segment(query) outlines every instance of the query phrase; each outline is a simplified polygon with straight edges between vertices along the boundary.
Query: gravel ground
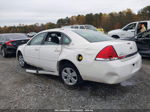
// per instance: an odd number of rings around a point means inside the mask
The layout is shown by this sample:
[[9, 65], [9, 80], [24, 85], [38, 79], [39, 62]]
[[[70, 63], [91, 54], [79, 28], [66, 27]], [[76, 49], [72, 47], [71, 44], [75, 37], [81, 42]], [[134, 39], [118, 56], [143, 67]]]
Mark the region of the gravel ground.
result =
[[150, 109], [150, 59], [143, 59], [143, 66], [141, 70], [132, 78], [124, 82], [119, 85], [110, 85], [99, 83], [90, 82], [86, 82], [80, 87], [70, 89], [63, 85], [59, 78], [54, 76], [33, 74], [26, 73], [24, 69], [20, 68], [15, 58], [14, 57], [10, 58], [5, 58], [5, 59], [0, 56], [0, 109]]

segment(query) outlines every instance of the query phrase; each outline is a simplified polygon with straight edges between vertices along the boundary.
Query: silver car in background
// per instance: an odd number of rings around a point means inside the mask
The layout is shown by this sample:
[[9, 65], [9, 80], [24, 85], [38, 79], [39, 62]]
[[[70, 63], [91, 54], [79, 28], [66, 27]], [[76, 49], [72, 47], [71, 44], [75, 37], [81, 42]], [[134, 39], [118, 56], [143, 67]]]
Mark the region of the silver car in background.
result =
[[68, 26], [64, 26], [61, 28], [68, 29], [79, 29], [92, 30], [97, 31], [96, 27], [95, 27], [91, 25], [72, 25]]

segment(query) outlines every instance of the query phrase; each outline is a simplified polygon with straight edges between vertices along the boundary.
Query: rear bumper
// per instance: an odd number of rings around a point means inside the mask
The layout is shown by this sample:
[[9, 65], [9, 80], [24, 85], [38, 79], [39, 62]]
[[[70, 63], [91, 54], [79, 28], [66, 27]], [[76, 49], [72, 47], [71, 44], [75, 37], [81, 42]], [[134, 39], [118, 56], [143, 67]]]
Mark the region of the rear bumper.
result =
[[17, 48], [13, 47], [7, 47], [6, 49], [6, 53], [9, 54], [16, 54], [16, 52]]
[[142, 57], [138, 54], [135, 55], [126, 59], [111, 61], [95, 61], [91, 64], [89, 64], [85, 67], [80, 67], [80, 69], [79, 69], [82, 76], [83, 80], [88, 80], [92, 81], [105, 83], [110, 84], [114, 84], [119, 83], [126, 80], [130, 78], [134, 75], [140, 70], [142, 61], [141, 58]]
[[150, 57], [150, 50], [146, 50], [144, 51], [139, 51], [139, 52], [142, 56], [143, 57]]

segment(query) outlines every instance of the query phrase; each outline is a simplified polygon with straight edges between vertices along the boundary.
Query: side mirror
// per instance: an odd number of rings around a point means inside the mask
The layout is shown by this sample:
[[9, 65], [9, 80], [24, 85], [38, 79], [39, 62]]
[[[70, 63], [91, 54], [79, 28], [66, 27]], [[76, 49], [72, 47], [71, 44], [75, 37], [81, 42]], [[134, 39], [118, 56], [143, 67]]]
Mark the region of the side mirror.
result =
[[137, 36], [134, 37], [137, 41], [138, 37]]
[[131, 32], [135, 32], [135, 30], [131, 30]]
[[122, 29], [123, 31], [127, 31], [127, 29]]

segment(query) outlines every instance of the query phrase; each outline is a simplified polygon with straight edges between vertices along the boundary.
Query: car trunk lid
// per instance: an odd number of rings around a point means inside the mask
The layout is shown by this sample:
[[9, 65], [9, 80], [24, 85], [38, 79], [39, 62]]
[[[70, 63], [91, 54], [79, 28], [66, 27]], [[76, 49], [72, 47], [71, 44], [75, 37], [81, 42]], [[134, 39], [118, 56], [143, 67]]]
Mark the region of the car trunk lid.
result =
[[30, 40], [28, 39], [24, 39], [20, 40], [15, 40], [11, 42], [12, 45], [16, 47], [18, 47], [18, 46], [26, 43]]
[[[91, 47], [94, 51], [94, 48], [96, 52], [94, 53], [97, 53], [93, 55], [96, 55], [102, 51], [104, 49], [109, 46], [112, 46], [117, 54], [119, 59], [121, 57], [122, 57], [126, 58], [124, 57], [129, 57], [137, 53], [137, 47], [135, 42], [133, 41], [126, 41], [118, 40], [114, 40], [112, 41], [108, 41], [93, 43], [92, 42]], [[108, 52], [107, 50], [106, 52]]]

